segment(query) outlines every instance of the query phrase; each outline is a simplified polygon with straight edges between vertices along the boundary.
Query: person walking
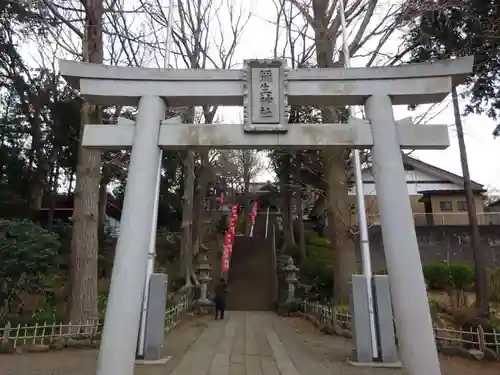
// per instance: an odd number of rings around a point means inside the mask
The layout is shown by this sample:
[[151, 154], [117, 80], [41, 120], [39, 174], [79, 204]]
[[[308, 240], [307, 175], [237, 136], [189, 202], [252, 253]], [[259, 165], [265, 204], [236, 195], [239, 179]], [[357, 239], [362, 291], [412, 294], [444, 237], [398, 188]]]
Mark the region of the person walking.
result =
[[216, 285], [215, 290], [215, 296], [214, 300], [215, 304], [215, 318], [216, 320], [220, 318], [221, 320], [224, 319], [224, 315], [226, 304], [227, 285], [225, 279], [221, 277], [218, 284]]

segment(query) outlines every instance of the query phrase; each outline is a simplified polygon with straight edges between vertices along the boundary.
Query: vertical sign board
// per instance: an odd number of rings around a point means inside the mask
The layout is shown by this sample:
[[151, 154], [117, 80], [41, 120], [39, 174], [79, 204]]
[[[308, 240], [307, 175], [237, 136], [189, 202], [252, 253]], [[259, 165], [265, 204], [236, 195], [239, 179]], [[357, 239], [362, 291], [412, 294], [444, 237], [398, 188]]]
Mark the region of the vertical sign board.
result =
[[245, 60], [244, 108], [245, 132], [286, 132], [287, 116], [287, 91], [286, 68], [284, 60]]

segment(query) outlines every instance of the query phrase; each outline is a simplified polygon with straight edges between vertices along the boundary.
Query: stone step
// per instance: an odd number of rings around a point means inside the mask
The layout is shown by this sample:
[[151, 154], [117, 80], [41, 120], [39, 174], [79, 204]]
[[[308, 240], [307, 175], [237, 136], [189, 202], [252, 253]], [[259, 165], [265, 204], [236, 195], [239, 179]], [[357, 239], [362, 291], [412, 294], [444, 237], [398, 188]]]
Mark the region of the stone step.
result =
[[231, 258], [231, 261], [228, 278], [228, 301], [227, 306], [229, 310], [269, 310], [273, 307], [272, 294], [273, 279], [272, 252], [271, 239], [267, 238], [257, 237], [236, 237]]

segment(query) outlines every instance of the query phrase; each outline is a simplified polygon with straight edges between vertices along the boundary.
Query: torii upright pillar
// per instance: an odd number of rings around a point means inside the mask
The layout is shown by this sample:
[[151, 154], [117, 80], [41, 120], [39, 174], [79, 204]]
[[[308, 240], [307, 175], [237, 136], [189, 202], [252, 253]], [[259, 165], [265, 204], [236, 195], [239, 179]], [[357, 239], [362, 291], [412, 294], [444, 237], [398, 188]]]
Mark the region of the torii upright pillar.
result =
[[379, 208], [383, 241], [395, 318], [396, 328], [399, 345], [406, 372], [410, 374], [441, 375], [428, 301], [413, 217], [409, 199], [405, 172], [400, 148], [398, 144], [398, 130], [393, 115], [391, 98], [387, 95], [375, 95], [368, 98], [365, 104], [366, 114], [371, 123], [374, 143], [371, 151], [372, 159], [372, 167], [376, 188], [377, 201]]
[[[155, 96], [143, 96], [139, 102], [137, 119], [135, 128], [122, 213], [120, 235], [117, 243], [103, 331], [97, 370], [97, 375], [127, 375], [133, 372], [142, 306], [140, 302], [143, 297], [146, 275], [146, 265], [148, 261], [148, 252], [152, 228], [152, 215], [155, 206], [158, 166], [161, 155], [158, 140], [160, 124], [165, 117], [166, 105], [162, 98]], [[113, 125], [117, 128], [125, 125]]]

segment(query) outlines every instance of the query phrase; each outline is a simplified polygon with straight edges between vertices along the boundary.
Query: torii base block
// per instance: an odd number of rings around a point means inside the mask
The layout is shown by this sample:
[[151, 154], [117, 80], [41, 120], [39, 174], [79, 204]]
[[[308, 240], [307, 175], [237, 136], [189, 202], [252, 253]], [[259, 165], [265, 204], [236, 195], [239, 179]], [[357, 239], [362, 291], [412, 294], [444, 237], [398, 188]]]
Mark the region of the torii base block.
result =
[[351, 305], [353, 340], [353, 346], [352, 359], [349, 363], [354, 366], [396, 368], [401, 368], [402, 364], [398, 358], [395, 337], [392, 308], [389, 286], [389, 281], [387, 276], [374, 276], [372, 280], [375, 312], [375, 322], [378, 347], [378, 358], [373, 358], [373, 355], [370, 324], [370, 316], [368, 308], [368, 298], [366, 277], [363, 275], [353, 275], [351, 286]]

